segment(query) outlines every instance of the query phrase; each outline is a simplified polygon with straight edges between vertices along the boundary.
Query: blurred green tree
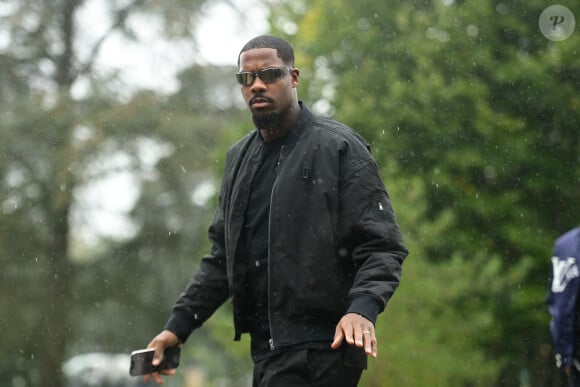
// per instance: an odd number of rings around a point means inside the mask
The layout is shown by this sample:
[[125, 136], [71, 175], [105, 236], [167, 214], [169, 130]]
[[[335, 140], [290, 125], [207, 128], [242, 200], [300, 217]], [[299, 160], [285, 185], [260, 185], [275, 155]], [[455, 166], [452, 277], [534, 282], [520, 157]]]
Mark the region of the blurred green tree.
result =
[[[61, 364], [66, 357], [89, 351], [129, 351], [143, 346], [162, 326], [170, 308], [192, 271], [192, 257], [201, 246], [208, 216], [205, 202], [212, 192], [215, 163], [211, 150], [220, 134], [239, 113], [230, 94], [236, 91], [231, 68], [191, 68], [181, 72], [181, 89], [171, 95], [131, 89], [116, 75], [97, 67], [100, 52], [109, 39], [123, 37], [126, 41], [139, 40], [138, 25], [156, 26], [164, 39], [192, 42], [195, 24], [204, 1], [174, 1], [170, 3], [143, 0], [104, 2], [106, 12], [97, 19], [106, 27], [94, 41], [87, 38], [79, 16], [90, 3], [82, 0], [33, 1], [3, 1], [0, 28], [3, 37], [0, 52], [0, 252], [0, 325], [4, 351], [0, 355], [0, 378], [15, 386], [64, 386]], [[106, 185], [119, 178], [130, 183], [118, 187], [115, 202], [136, 204], [122, 228], [100, 231], [95, 223], [108, 213], [106, 208], [93, 208]], [[182, 278], [176, 278], [176, 273], [188, 273]]]
[[[547, 314], [544, 302], [552, 241], [558, 234], [578, 224], [580, 189], [579, 173], [580, 157], [580, 99], [577, 89], [580, 79], [579, 34], [559, 42], [548, 41], [538, 30], [538, 17], [547, 4], [542, 1], [394, 1], [365, 0], [353, 2], [334, 0], [280, 2], [274, 7], [271, 20], [276, 33], [289, 36], [297, 49], [302, 76], [301, 93], [319, 112], [331, 115], [355, 128], [371, 143], [391, 193], [396, 210], [411, 249], [401, 287], [378, 328], [387, 365], [371, 367], [362, 384], [370, 386], [476, 385], [520, 386], [522, 375], [529, 373], [532, 385], [553, 385]], [[576, 15], [580, 15], [578, 2], [562, 1]]]

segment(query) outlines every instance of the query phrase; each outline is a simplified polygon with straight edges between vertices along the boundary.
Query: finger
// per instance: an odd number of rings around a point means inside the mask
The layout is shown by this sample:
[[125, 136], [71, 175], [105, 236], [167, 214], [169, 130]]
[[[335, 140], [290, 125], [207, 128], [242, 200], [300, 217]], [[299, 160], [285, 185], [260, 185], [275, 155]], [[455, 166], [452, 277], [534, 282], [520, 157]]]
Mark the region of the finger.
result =
[[378, 341], [376, 335], [376, 333], [373, 329], [372, 336], [372, 342], [371, 340], [372, 346], [371, 355], [375, 358], [377, 357], [378, 349]]
[[346, 326], [342, 328], [344, 335], [346, 340], [349, 345], [354, 345], [355, 343], [355, 332], [353, 327], [351, 326], [353, 325], [346, 325]]
[[360, 333], [360, 346], [358, 342], [357, 343], [357, 347], [363, 348], [364, 347], [366, 353], [370, 354], [371, 350], [371, 346], [372, 340], [374, 336], [374, 331], [372, 328], [364, 327], [366, 326], [361, 326], [357, 333], [361, 332]]
[[373, 351], [374, 335], [371, 331], [367, 330], [366, 330], [361, 334], [363, 334], [364, 346], [365, 353], [372, 355]]
[[363, 326], [361, 327], [361, 331], [362, 339], [364, 344], [359, 347], [364, 347], [365, 353], [372, 355], [373, 351], [373, 347], [376, 343], [375, 333], [373, 328], [371, 327]]
[[344, 335], [342, 329], [338, 325], [336, 329], [335, 332], [334, 341], [332, 342], [331, 347], [333, 349], [337, 349], [342, 343], [344, 339]]
[[366, 331], [363, 334], [364, 347], [365, 353], [370, 354], [371, 354], [372, 350], [372, 338], [371, 334]]
[[364, 331], [361, 329], [356, 329], [355, 331], [354, 329], [355, 344], [357, 347], [362, 348], [367, 340], [367, 336], [368, 331]]
[[155, 350], [152, 362], [153, 366], [156, 366], [160, 364], [163, 358], [163, 353], [166, 347], [168, 346], [165, 339], [164, 341], [162, 338], [162, 334], [158, 334], [148, 345], [147, 348]]
[[158, 385], [159, 384], [163, 384], [163, 379], [159, 373], [156, 372], [152, 374], [151, 375]]
[[155, 346], [155, 351], [154, 356], [152, 362], [153, 366], [158, 366], [161, 362], [163, 359], [163, 354], [165, 349], [166, 348], [162, 345], [159, 344]]

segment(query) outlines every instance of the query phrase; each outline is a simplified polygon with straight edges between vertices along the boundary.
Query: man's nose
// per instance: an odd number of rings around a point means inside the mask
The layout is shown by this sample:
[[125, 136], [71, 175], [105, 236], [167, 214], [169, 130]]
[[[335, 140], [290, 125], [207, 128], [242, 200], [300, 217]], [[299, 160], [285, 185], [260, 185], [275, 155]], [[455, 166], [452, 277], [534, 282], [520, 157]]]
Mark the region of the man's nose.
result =
[[262, 91], [266, 89], [266, 85], [257, 75], [251, 85], [251, 91], [253, 92], [258, 91]]

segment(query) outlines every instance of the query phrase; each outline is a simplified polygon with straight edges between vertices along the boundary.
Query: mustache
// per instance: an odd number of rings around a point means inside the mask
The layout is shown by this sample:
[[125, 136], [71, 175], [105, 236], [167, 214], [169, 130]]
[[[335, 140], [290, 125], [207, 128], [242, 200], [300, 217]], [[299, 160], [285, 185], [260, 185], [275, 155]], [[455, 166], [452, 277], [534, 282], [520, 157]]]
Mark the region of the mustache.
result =
[[270, 98], [262, 94], [256, 94], [250, 99], [248, 103], [249, 105], [253, 105], [256, 102], [266, 102], [273, 103], [274, 101]]

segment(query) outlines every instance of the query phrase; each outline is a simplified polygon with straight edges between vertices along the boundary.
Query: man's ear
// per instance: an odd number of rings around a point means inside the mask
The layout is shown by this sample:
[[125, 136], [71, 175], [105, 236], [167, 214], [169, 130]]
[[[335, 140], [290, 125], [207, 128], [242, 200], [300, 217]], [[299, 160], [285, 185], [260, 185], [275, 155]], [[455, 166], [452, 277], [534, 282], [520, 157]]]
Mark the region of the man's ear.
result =
[[299, 84], [300, 72], [298, 68], [293, 68], [290, 73], [290, 74], [292, 78], [292, 86], [295, 87]]

